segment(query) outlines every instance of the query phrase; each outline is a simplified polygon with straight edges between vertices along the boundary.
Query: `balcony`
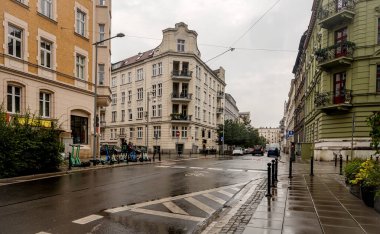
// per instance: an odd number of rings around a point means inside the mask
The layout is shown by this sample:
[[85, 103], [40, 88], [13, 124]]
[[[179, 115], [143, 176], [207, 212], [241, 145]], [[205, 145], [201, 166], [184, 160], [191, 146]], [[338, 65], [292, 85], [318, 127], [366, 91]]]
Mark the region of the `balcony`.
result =
[[192, 71], [185, 70], [179, 71], [181, 70], [173, 70], [172, 73], [172, 79], [181, 80], [191, 80], [192, 76]]
[[224, 92], [222, 91], [218, 91], [217, 94], [217, 98], [219, 99], [223, 99], [224, 97]]
[[224, 108], [222, 107], [218, 107], [216, 110], [216, 114], [223, 114], [224, 110]]
[[341, 90], [339, 93], [333, 92], [325, 92], [316, 94], [315, 98], [314, 99], [314, 103], [316, 108], [326, 113], [332, 113], [338, 111], [348, 111], [352, 106], [351, 101], [352, 99], [351, 90], [349, 90], [343, 89], [345, 90]]
[[353, 55], [355, 47], [355, 43], [349, 41], [346, 41], [335, 44], [335, 45], [324, 48], [318, 49], [315, 52], [315, 56], [319, 66], [322, 70], [328, 70], [332, 68], [338, 68], [347, 67], [351, 65], [353, 60]]
[[171, 116], [171, 120], [176, 122], [189, 123], [191, 120], [192, 115], [188, 115], [177, 113], [173, 113], [169, 116]]
[[192, 94], [186, 93], [181, 93], [175, 92], [171, 94], [172, 101], [173, 101], [190, 102], [192, 99]]
[[105, 128], [106, 126], [106, 122], [104, 121], [100, 121], [100, 128]]
[[350, 23], [353, 19], [355, 15], [354, 11], [356, 2], [355, 0], [333, 0], [319, 9], [318, 18], [320, 20], [319, 23], [320, 24], [322, 28], [328, 29], [332, 29], [339, 25], [339, 26], [344, 25]]
[[111, 91], [109, 87], [110, 86], [98, 86], [97, 89], [97, 106], [101, 107], [105, 107], [110, 105], [111, 101]]

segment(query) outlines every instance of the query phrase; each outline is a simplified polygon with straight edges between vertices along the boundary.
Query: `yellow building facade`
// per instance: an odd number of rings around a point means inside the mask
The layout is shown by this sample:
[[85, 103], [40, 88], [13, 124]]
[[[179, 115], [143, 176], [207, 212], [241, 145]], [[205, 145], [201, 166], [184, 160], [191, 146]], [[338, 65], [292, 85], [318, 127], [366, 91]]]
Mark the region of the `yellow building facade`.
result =
[[[103, 0], [92, 1], [88, 0], [3, 0], [0, 6], [0, 19], [2, 23], [0, 29], [0, 99], [3, 107], [11, 116], [16, 114], [22, 115], [28, 112], [36, 115], [45, 121], [52, 121], [57, 123], [62, 131], [62, 141], [65, 145], [65, 153], [70, 150], [70, 144], [82, 144], [81, 156], [86, 157], [92, 154], [92, 145], [94, 134], [93, 124], [94, 114], [94, 56], [95, 50], [92, 44], [100, 39], [109, 37], [111, 2]], [[98, 62], [102, 68], [99, 99], [98, 104], [102, 106], [108, 105], [110, 99], [109, 80], [110, 54], [109, 44], [105, 43], [99, 50], [99, 57]]]

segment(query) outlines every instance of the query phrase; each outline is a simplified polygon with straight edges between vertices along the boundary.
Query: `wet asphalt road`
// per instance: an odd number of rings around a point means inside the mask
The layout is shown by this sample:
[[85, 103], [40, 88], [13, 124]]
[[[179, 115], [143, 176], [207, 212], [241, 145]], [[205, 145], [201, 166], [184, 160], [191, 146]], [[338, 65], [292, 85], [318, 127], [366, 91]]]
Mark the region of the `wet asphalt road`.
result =
[[[210, 210], [216, 210], [222, 206], [220, 200], [227, 201], [252, 179], [264, 176], [268, 157], [244, 156], [228, 160], [204, 159], [188, 160], [136, 166], [121, 167], [89, 171], [62, 176], [0, 186], [0, 233], [137, 233], [190, 233], [205, 219], [211, 214]], [[132, 207], [124, 210], [111, 211], [107, 209]], [[196, 200], [207, 206], [198, 208]], [[191, 198], [184, 198], [180, 195], [184, 195]]]

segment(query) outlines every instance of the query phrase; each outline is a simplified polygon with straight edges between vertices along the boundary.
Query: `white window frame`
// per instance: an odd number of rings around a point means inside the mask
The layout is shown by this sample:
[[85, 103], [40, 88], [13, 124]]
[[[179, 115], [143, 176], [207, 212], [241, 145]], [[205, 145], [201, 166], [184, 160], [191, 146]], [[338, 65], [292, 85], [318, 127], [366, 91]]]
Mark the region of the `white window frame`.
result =
[[[22, 105], [22, 87], [12, 84], [8, 84], [7, 87], [7, 104], [8, 104], [9, 97], [11, 100], [11, 107], [7, 106], [7, 112], [14, 113], [20, 113], [22, 108], [21, 103]], [[11, 87], [11, 91], [9, 93], [8, 91], [8, 87]], [[18, 110], [16, 107], [16, 103], [18, 103]], [[18, 89], [18, 94], [16, 94], [16, 89]], [[18, 102], [17, 100], [18, 98]]]
[[111, 122], [114, 123], [116, 122], [117, 118], [117, 111], [112, 111], [111, 116], [112, 114], [112, 117]]
[[53, 9], [54, 5], [53, 7], [54, 1], [52, 0], [38, 0], [40, 1], [39, 8], [40, 6], [40, 10], [39, 12], [45, 16], [49, 18], [53, 19], [54, 12]]
[[130, 128], [130, 138], [132, 139], [134, 136], [134, 128]]
[[121, 121], [124, 122], [125, 122], [125, 110], [122, 110], [121, 113]]
[[117, 85], [117, 77], [112, 77], [111, 82], [111, 87], [116, 87]]
[[144, 88], [138, 88], [137, 91], [137, 100], [142, 100], [144, 95], [142, 94], [144, 94], [143, 89]]
[[157, 113], [157, 107], [158, 106], [154, 105], [152, 107], [152, 117], [156, 117]]
[[124, 85], [126, 83], [125, 74], [122, 74], [121, 77], [121, 85]]
[[137, 110], [137, 119], [143, 119], [144, 113], [143, 107], [138, 107]]
[[162, 104], [158, 104], [157, 107], [157, 117], [161, 117], [162, 115]]
[[157, 64], [158, 68], [158, 75], [162, 75], [163, 68], [162, 63], [163, 62], [160, 62]]
[[133, 116], [132, 109], [128, 109], [128, 120], [131, 121], [133, 120]]
[[98, 0], [98, 5], [101, 6], [106, 6], [106, 0]]
[[153, 132], [153, 137], [159, 139], [161, 138], [161, 126], [153, 126], [154, 131]]
[[157, 76], [157, 64], [153, 64], [152, 67], [152, 76]]
[[125, 103], [126, 95], [125, 97], [125, 92], [124, 90], [121, 94], [121, 103], [124, 104]]
[[156, 86], [158, 86], [158, 91], [157, 96], [160, 96], [158, 97], [162, 96], [162, 83], [160, 83]]
[[[51, 112], [52, 94], [49, 92], [44, 91], [40, 91], [39, 100], [39, 110], [40, 116], [46, 118], [50, 118], [51, 116]], [[41, 96], [42, 94], [42, 98]], [[41, 108], [42, 106], [42, 110]]]
[[143, 137], [143, 127], [137, 127], [137, 137], [138, 139], [142, 139]]
[[[105, 39], [105, 24], [98, 24], [98, 28], [99, 32], [98, 39], [99, 42]], [[104, 45], [104, 42], [100, 42], [102, 43], [99, 43], [99, 45]]]
[[112, 100], [111, 98], [112, 102], [111, 100], [112, 104], [112, 105], [116, 105], [117, 103], [117, 94], [112, 94]]
[[185, 40], [181, 39], [177, 39], [177, 52], [185, 52]]
[[144, 76], [143, 75], [143, 68], [139, 68], [141, 69], [137, 69], [137, 81], [139, 81], [143, 80]]
[[179, 127], [177, 126], [172, 126], [172, 130], [171, 128], [172, 132], [172, 137], [175, 138], [177, 137], [176, 134], [177, 131], [179, 131]]
[[[7, 54], [12, 56], [18, 58], [22, 59], [24, 54], [23, 47], [24, 47], [23, 43], [24, 39], [24, 33], [25, 33], [23, 29], [13, 24], [9, 24], [8, 26], [7, 35], [7, 45], [12, 41], [12, 53], [10, 53], [8, 45], [7, 47]], [[11, 29], [20, 31], [20, 37], [13, 35], [10, 32]], [[17, 55], [17, 43], [21, 44], [20, 45], [19, 52], [20, 53], [18, 57]], [[13, 34], [13, 31], [12, 32]]]
[[[89, 29], [88, 31], [89, 23], [89, 10], [82, 5], [75, 1], [75, 7], [74, 11], [75, 19], [74, 25], [75, 31], [77, 34], [86, 38], [89, 38]], [[83, 14], [84, 18], [79, 18], [79, 17], [78, 13]]]
[[132, 81], [132, 76], [131, 72], [128, 72], [128, 83], [131, 83]]
[[87, 59], [86, 56], [83, 55], [79, 53], [77, 53], [76, 56], [76, 61], [75, 59], [76, 65], [76, 78], [83, 80], [86, 80], [86, 63]]
[[156, 87], [158, 86], [154, 84], [153, 86], [152, 84], [152, 96], [155, 97], [156, 97], [156, 93], [157, 89]]
[[182, 126], [181, 133], [181, 138], [187, 138], [188, 134], [187, 135], [188, 131], [188, 127], [184, 126]]
[[[51, 69], [53, 64], [53, 43], [45, 39], [41, 39], [40, 44], [40, 65], [47, 68]], [[48, 47], [50, 48], [47, 48]]]
[[131, 102], [132, 100], [132, 90], [128, 90], [128, 102]]
[[105, 77], [105, 64], [98, 64], [98, 85], [104, 85]]

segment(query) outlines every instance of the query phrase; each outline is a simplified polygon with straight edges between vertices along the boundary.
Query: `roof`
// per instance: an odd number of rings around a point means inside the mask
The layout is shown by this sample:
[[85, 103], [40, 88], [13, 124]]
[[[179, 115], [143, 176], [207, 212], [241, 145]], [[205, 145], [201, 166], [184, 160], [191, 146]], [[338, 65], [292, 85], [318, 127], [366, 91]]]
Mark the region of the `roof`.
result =
[[112, 70], [131, 65], [149, 58], [152, 58], [154, 54], [155, 49], [153, 49], [146, 51], [141, 53], [141, 52], [136, 55], [133, 56], [118, 62], [112, 64]]

